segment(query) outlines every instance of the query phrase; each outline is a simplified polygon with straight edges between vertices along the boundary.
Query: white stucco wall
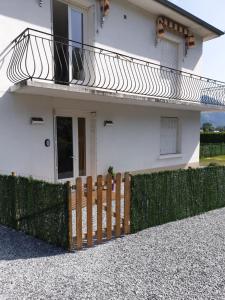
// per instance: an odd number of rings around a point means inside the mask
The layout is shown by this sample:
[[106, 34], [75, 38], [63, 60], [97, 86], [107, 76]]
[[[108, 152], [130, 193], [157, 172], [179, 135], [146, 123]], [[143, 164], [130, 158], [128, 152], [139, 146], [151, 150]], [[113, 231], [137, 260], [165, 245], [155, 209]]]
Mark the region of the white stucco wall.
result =
[[8, 1], [6, 0], [2, 0], [0, 3], [0, 23], [2, 29], [0, 33], [0, 49], [2, 50], [17, 36], [26, 28], [32, 28], [43, 31], [51, 32], [51, 0], [43, 1], [42, 7], [39, 6], [39, 0], [12, 0]]
[[[195, 163], [199, 161], [198, 155], [199, 129], [199, 112], [192, 112], [164, 109], [148, 108], [129, 106], [121, 106], [119, 111], [117, 107], [112, 105], [98, 111], [98, 143], [99, 147], [98, 152], [98, 171], [106, 171], [109, 165], [114, 165], [116, 170], [129, 171], [142, 170], [152, 168], [158, 168], [182, 164]], [[178, 117], [180, 124], [180, 139], [182, 157], [178, 158], [160, 159], [160, 117]], [[114, 126], [104, 128], [102, 125], [105, 119], [113, 120]]]
[[[71, 116], [79, 111], [83, 111], [91, 115], [91, 112], [96, 112], [96, 143], [97, 149], [96, 165], [98, 174], [105, 174], [109, 166], [113, 165], [117, 171], [133, 171], [145, 169], [196, 163], [198, 162], [200, 113], [180, 110], [173, 110], [126, 105], [110, 104], [106, 104], [94, 102], [48, 98], [36, 96], [15, 96], [8, 93], [0, 104], [0, 121], [2, 125], [0, 127], [1, 145], [0, 150], [0, 172], [7, 173], [14, 171], [19, 174], [27, 176], [31, 175], [35, 177], [54, 181], [54, 147], [53, 124], [53, 111], [67, 110], [71, 112]], [[160, 116], [167, 116], [178, 117], [180, 122], [182, 157], [177, 158], [159, 159], [160, 151]], [[42, 125], [31, 126], [30, 122], [30, 117], [43, 117], [46, 122]], [[111, 127], [103, 127], [104, 120], [112, 120], [115, 124]], [[44, 139], [49, 138], [51, 142], [51, 146], [47, 149], [44, 145]], [[88, 149], [87, 155], [91, 157], [95, 149]]]
[[[98, 15], [96, 12], [96, 35], [95, 37], [96, 45], [107, 48], [114, 51], [118, 51], [128, 55], [132, 55], [158, 63], [161, 63], [161, 45], [160, 40], [156, 47], [155, 42], [156, 16], [125, 1], [115, 0], [111, 1], [110, 12], [106, 18], [102, 28], [99, 26]], [[166, 32], [165, 37], [170, 40], [175, 41], [179, 46], [179, 61], [178, 65], [179, 69], [194, 72], [192, 73], [201, 74], [202, 52], [202, 39], [198, 36], [196, 36], [196, 47], [188, 51], [188, 54], [185, 58], [184, 51], [184, 39], [178, 35]], [[126, 15], [127, 19], [124, 19], [124, 15]]]
[[[91, 0], [82, 1], [78, 0], [63, 1], [83, 8], [87, 16], [84, 28], [84, 34], [85, 42], [109, 49], [114, 51], [123, 53], [157, 63], [161, 64], [161, 41], [155, 46], [155, 23], [157, 16], [135, 6], [127, 1], [110, 0], [110, 13], [105, 19], [103, 27], [100, 26], [100, 14], [99, 1]], [[51, 0], [44, 0], [41, 8], [38, 0], [9, 0], [2, 0], [0, 3], [0, 23], [2, 29], [0, 33], [0, 52], [17, 36], [26, 28], [31, 28], [43, 31], [48, 33], [52, 33], [52, 23]], [[201, 70], [202, 44], [200, 37], [196, 36], [196, 47], [188, 51], [188, 55], [184, 57], [184, 39], [178, 35], [170, 33], [166, 33], [166, 39], [176, 42], [179, 48], [178, 69], [189, 71], [200, 74]], [[5, 74], [7, 63], [2, 66], [1, 75], [0, 89], [7, 89], [10, 83], [6, 78]], [[36, 58], [36, 63], [40, 68], [39, 55], [33, 39], [34, 54]], [[48, 56], [52, 56], [52, 53], [46, 44], [45, 50]], [[44, 58], [44, 48], [40, 46], [41, 53]], [[27, 56], [32, 61], [31, 49]], [[47, 64], [43, 59], [43, 67], [47, 69]], [[36, 65], [36, 76], [40, 71]], [[43, 72], [42, 77], [46, 75], [47, 70]], [[42, 40], [37, 41], [41, 46]], [[31, 69], [32, 74], [32, 66], [28, 64]], [[51, 77], [51, 69], [49, 77]], [[126, 14], [126, 19], [123, 18]]]
[[[39, 0], [12, 0], [8, 1], [6, 0], [2, 0], [0, 3], [0, 23], [1, 27], [0, 36], [0, 53], [20, 34], [27, 28], [31, 28], [49, 33], [53, 32], [52, 31], [52, 23], [51, 2], [50, 0], [44, 1], [42, 7], [39, 6]], [[5, 92], [12, 83], [7, 79], [6, 72], [9, 61], [11, 55], [8, 55], [4, 61], [0, 61], [0, 96]]]
[[[0, 173], [9, 173], [13, 170], [19, 174], [54, 181], [55, 175], [53, 121], [53, 111], [59, 109], [65, 109], [73, 111], [84, 111], [88, 113], [96, 111], [96, 158], [96, 173], [105, 173], [109, 165], [113, 165], [116, 171], [131, 171], [194, 163], [198, 163], [199, 131], [199, 112], [142, 107], [116, 104], [105, 104], [101, 103], [75, 100], [47, 98], [42, 96], [15, 95], [7, 91], [11, 84], [7, 79], [5, 73], [6, 65], [0, 66], [0, 137], [1, 141], [0, 154]], [[89, 41], [101, 46], [154, 61], [159, 62], [160, 43], [155, 48], [155, 17], [124, 1], [114, 0], [111, 3], [111, 10], [109, 15], [105, 20], [104, 27], [100, 28], [96, 9], [91, 7], [88, 12], [95, 20], [95, 26], [89, 26]], [[0, 0], [0, 22], [2, 30], [0, 32], [0, 52], [20, 33], [26, 28], [30, 27], [48, 32], [52, 31], [51, 12], [51, 0], [45, 0], [41, 9], [38, 0]], [[160, 116], [173, 116], [179, 118], [182, 132], [181, 136], [182, 156], [178, 158], [159, 159], [160, 147]], [[180, 52], [180, 67], [197, 72], [200, 66], [202, 47], [201, 40], [197, 40], [197, 47], [191, 50], [185, 59], [182, 55], [182, 48]], [[46, 122], [42, 125], [33, 127], [30, 123], [30, 117], [43, 117]], [[108, 119], [114, 121], [114, 127], [104, 127], [103, 122]], [[47, 149], [43, 143], [46, 138], [50, 138], [51, 146]], [[89, 155], [91, 157], [95, 149], [90, 149]], [[127, 21], [122, 17], [127, 14]]]

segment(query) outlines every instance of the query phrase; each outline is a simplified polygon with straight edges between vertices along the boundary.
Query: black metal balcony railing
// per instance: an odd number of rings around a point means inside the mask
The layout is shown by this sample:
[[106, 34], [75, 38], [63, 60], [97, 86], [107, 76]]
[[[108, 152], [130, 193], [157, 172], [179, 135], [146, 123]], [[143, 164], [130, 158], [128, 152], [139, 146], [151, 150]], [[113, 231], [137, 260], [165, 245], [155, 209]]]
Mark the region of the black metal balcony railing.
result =
[[18, 83], [28, 79], [35, 79], [56, 82], [54, 83], [77, 85], [99, 89], [158, 98], [171, 99], [217, 105], [225, 105], [225, 83], [159, 65], [133, 57], [128, 56], [77, 42], [35, 30], [31, 29], [26, 29], [7, 47], [0, 58], [2, 62], [9, 58], [9, 62], [7, 68], [7, 76], [10, 81], [14, 83]]

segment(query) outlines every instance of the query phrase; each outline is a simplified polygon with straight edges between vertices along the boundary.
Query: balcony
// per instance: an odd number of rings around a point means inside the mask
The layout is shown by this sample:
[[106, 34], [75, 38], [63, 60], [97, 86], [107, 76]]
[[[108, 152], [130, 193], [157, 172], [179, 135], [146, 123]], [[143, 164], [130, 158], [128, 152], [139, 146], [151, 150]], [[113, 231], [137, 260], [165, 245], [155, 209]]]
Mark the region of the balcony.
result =
[[31, 29], [25, 29], [0, 55], [1, 65], [8, 64], [5, 68], [8, 80], [17, 86], [21, 86], [28, 81], [45, 83], [46, 82], [52, 83], [64, 90], [68, 87], [80, 87], [79, 91], [85, 90], [90, 92], [97, 91], [101, 93], [116, 95], [122, 97], [135, 97], [140, 101], [143, 99], [154, 99], [155, 102], [163, 100], [168, 103], [173, 102], [177, 102], [189, 104], [197, 104], [203, 106], [209, 105], [215, 107], [221, 107], [225, 106], [225, 83], [177, 70], [129, 56], [84, 44], [35, 30]]

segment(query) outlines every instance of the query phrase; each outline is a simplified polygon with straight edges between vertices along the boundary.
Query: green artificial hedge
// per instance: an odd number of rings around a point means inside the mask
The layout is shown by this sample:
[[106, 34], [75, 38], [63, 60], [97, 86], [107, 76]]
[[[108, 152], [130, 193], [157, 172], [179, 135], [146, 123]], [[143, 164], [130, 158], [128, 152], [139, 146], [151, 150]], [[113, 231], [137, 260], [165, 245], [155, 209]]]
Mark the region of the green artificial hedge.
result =
[[131, 230], [133, 233], [146, 228], [189, 217], [214, 209], [220, 208], [225, 206], [225, 167], [208, 167], [206, 168], [192, 169], [184, 170], [168, 171], [143, 175], [137, 175], [132, 177], [131, 182], [131, 191], [132, 195], [131, 204]]
[[200, 144], [200, 158], [206, 157], [210, 157], [222, 155], [225, 155], [225, 143], [221, 143], [215, 144], [216, 143], [212, 143], [210, 144]]
[[52, 184], [45, 182], [22, 177], [8, 176], [4, 176], [0, 175], [0, 223], [2, 224], [24, 232], [35, 237], [39, 238], [52, 244], [67, 248], [68, 239], [67, 234], [68, 215], [67, 210], [67, 189], [65, 185], [59, 184]]
[[225, 143], [225, 132], [217, 133], [210, 132], [208, 133], [201, 133], [200, 136], [200, 143], [206, 144], [213, 143]]

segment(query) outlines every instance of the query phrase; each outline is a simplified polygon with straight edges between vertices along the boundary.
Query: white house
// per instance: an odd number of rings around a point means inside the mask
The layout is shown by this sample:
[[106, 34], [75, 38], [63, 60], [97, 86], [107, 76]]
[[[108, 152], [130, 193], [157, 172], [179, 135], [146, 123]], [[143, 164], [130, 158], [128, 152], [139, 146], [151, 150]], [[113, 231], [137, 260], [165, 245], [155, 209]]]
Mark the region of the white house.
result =
[[0, 172], [6, 174], [12, 171], [22, 175], [54, 181], [71, 179], [78, 176], [105, 174], [109, 166], [113, 166], [115, 171], [146, 172], [153, 169], [179, 168], [189, 166], [198, 167], [199, 154], [200, 111], [223, 110], [225, 102], [224, 83], [202, 77], [201, 69], [203, 42], [221, 36], [223, 32], [166, 0], [104, 0], [0, 0], [0, 7], [0, 141]]

